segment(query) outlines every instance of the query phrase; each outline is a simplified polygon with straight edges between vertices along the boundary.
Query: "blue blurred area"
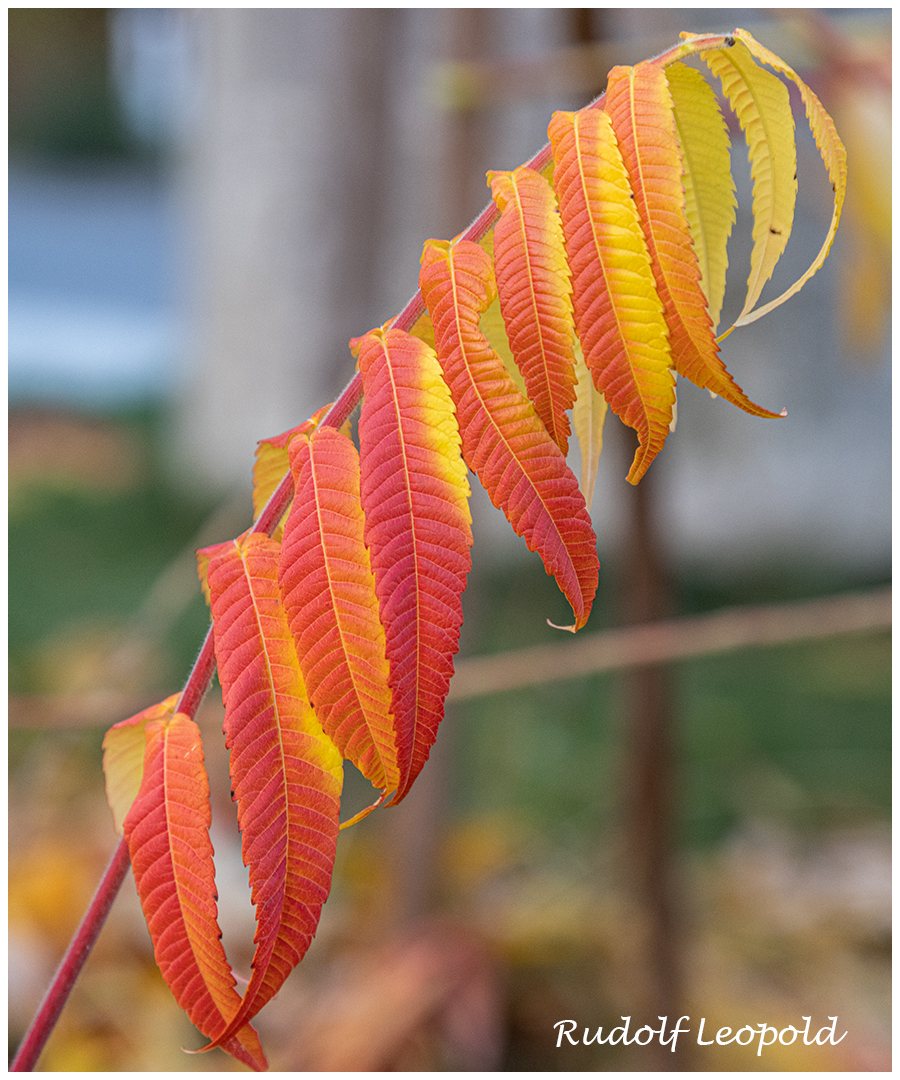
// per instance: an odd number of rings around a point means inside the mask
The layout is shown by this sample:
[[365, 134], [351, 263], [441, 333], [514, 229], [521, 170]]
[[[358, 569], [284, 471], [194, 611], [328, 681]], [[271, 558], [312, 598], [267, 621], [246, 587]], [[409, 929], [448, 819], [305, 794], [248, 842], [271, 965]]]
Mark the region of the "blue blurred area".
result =
[[172, 390], [174, 373], [183, 349], [175, 277], [178, 247], [168, 156], [191, 96], [186, 22], [178, 13], [159, 9], [106, 11], [11, 11], [10, 15], [10, 164], [8, 182], [8, 270], [9, 392], [13, 405], [24, 401], [101, 407], [166, 395]]
[[14, 164], [9, 173], [9, 391], [11, 400], [106, 405], [166, 394], [172, 387], [181, 336], [174, 276], [175, 256], [174, 215], [170, 188], [160, 172], [133, 166], [69, 166], [65, 168]]

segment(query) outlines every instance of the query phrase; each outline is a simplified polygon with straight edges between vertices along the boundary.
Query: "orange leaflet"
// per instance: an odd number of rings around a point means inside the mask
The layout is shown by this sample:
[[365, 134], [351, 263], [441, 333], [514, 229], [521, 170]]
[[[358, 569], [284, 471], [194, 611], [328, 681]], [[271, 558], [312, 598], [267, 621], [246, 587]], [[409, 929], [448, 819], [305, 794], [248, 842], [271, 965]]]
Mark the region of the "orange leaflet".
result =
[[257, 920], [256, 946], [251, 977], [240, 1010], [216, 1042], [221, 1043], [253, 1017], [278, 990], [309, 947], [330, 889], [338, 831], [343, 760], [319, 724], [307, 698], [278, 585], [279, 543], [263, 534], [250, 532], [233, 541], [206, 549], [218, 671], [225, 704], [225, 732], [245, 863], [248, 867]]
[[772, 417], [779, 415], [754, 404], [734, 382], [721, 359], [705, 297], [700, 285], [700, 272], [685, 212], [682, 162], [676, 132], [673, 107], [666, 74], [661, 67], [646, 63], [631, 67], [614, 67], [609, 74], [605, 107], [617, 139], [647, 243], [657, 290], [664, 305], [673, 362], [678, 373], [701, 388], [706, 388], [755, 416]]
[[662, 303], [657, 293], [645, 240], [622, 159], [607, 114], [598, 108], [574, 112], [555, 112], [548, 129], [554, 158], [554, 186], [558, 195], [569, 264], [572, 271], [575, 322], [584, 357], [596, 385], [615, 414], [637, 431], [640, 444], [627, 479], [636, 484], [667, 439], [675, 399], [674, 376]]
[[[212, 847], [208, 832], [210, 821], [209, 791], [199, 727], [183, 713], [147, 723], [144, 773], [140, 791], [125, 819], [124, 830], [142, 908], [152, 938], [156, 960], [170, 990], [196, 1027], [211, 1040], [219, 1038], [242, 1004], [221, 941], [218, 923]], [[263, 1070], [268, 1066], [256, 1032], [248, 1023], [222, 1045], [226, 1051], [255, 1070]]]
[[342, 433], [327, 427], [291, 440], [290, 463], [295, 485], [295, 499], [287, 520], [281, 554], [280, 587], [306, 688], [321, 725], [339, 749], [379, 790], [395, 790], [399, 779], [396, 744], [391, 713], [384, 630], [380, 620], [375, 584], [363, 536], [364, 522], [359, 490], [359, 457], [351, 441]]
[[493, 197], [502, 214], [494, 229], [494, 266], [500, 306], [513, 354], [537, 413], [564, 456], [567, 452], [570, 427], [566, 412], [575, 402], [574, 332], [570, 278], [556, 199], [549, 182], [541, 174], [523, 166], [512, 172], [491, 172], [487, 174]]
[[442, 718], [462, 621], [461, 597], [471, 565], [471, 519], [468, 507], [469, 487], [452, 400], [433, 350], [419, 339], [399, 330], [373, 331], [361, 339], [358, 360], [364, 388], [360, 425], [361, 496], [365, 517], [365, 540], [370, 552], [386, 641], [400, 777], [395, 803], [405, 796], [427, 758]]
[[493, 300], [494, 284], [490, 258], [479, 245], [464, 241], [454, 245], [428, 240], [423, 253], [420, 287], [434, 325], [438, 357], [456, 406], [464, 460], [478, 476], [495, 505], [502, 508], [516, 533], [524, 538], [529, 549], [540, 554], [548, 573], [552, 574], [575, 612], [575, 630], [586, 623], [597, 586], [599, 569], [594, 532], [576, 479], [528, 400], [516, 388], [501, 361], [478, 328], [479, 317]]

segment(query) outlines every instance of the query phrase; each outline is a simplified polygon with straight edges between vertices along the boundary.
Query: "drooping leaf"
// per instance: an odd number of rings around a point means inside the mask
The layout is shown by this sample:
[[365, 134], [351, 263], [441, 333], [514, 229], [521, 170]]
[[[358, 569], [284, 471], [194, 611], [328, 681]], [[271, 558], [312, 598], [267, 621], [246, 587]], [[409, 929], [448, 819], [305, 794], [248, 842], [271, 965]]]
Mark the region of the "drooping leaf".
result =
[[522, 166], [513, 172], [488, 172], [488, 180], [501, 216], [494, 229], [494, 265], [498, 297], [512, 352], [537, 413], [564, 456], [567, 452], [570, 427], [566, 413], [575, 400], [574, 335], [570, 279], [555, 195], [544, 175]]
[[609, 74], [605, 105], [622, 154], [647, 244], [657, 290], [664, 305], [672, 359], [678, 373], [701, 388], [706, 388], [753, 415], [773, 417], [777, 414], [753, 404], [733, 381], [721, 359], [713, 331], [685, 213], [681, 158], [675, 130], [673, 108], [665, 72], [655, 65], [640, 64], [635, 67], [614, 67]]
[[731, 144], [727, 127], [716, 93], [700, 72], [682, 63], [675, 63], [664, 69], [673, 103], [675, 121], [682, 162], [686, 214], [701, 275], [701, 287], [706, 297], [713, 330], [717, 329], [725, 293], [728, 262], [727, 245], [736, 217], [737, 201], [731, 167]]
[[[147, 723], [144, 774], [140, 790], [123, 823], [139, 898], [152, 939], [156, 961], [169, 988], [194, 1025], [208, 1038], [218, 1040], [242, 1003], [222, 945], [218, 923], [212, 845], [209, 838], [210, 813], [209, 792], [199, 728], [186, 714], [176, 713], [170, 718]], [[250, 1025], [244, 1025], [222, 1048], [255, 1070], [268, 1067], [257, 1034]]]
[[365, 540], [370, 552], [381, 616], [385, 631], [400, 777], [395, 803], [405, 796], [427, 758], [442, 718], [462, 621], [461, 597], [471, 564], [471, 519], [468, 507], [469, 486], [453, 404], [433, 350], [418, 339], [399, 330], [373, 331], [361, 340], [358, 364], [363, 379], [364, 395], [359, 425], [362, 505], [365, 513]]
[[639, 445], [627, 479], [636, 484], [666, 441], [674, 402], [674, 375], [662, 302], [657, 292], [646, 243], [625, 168], [608, 115], [601, 109], [589, 109], [576, 113], [556, 111], [548, 129], [554, 158], [554, 186], [557, 192], [572, 280], [576, 328], [586, 363], [610, 409], [638, 433]]
[[746, 301], [737, 321], [743, 320], [752, 310], [786, 246], [792, 229], [797, 187], [797, 167], [793, 117], [787, 87], [778, 77], [757, 65], [746, 45], [737, 40], [731, 47], [702, 52], [701, 57], [719, 80], [747, 140], [753, 187], [753, 246]]
[[381, 791], [394, 791], [399, 781], [396, 743], [390, 707], [389, 673], [375, 584], [364, 539], [364, 520], [359, 491], [359, 457], [350, 439], [331, 428], [321, 427], [314, 432], [296, 437], [290, 445], [290, 465], [295, 485], [295, 498], [285, 526], [279, 580], [304, 682], [319, 722], [341, 752]]
[[159, 703], [151, 706], [135, 715], [112, 726], [105, 734], [102, 745], [103, 761], [107, 800], [113, 815], [116, 830], [122, 835], [124, 820], [140, 789], [143, 776], [147, 724], [154, 720], [172, 718], [180, 695], [175, 694]]
[[480, 316], [494, 298], [495, 288], [489, 257], [479, 245], [463, 241], [454, 246], [430, 240], [423, 251], [420, 286], [434, 325], [438, 357], [457, 410], [464, 459], [483, 484], [495, 506], [501, 507], [516, 533], [524, 538], [529, 549], [538, 552], [574, 610], [576, 630], [585, 624], [597, 588], [598, 570], [595, 535], [576, 479], [530, 403], [517, 390], [499, 359], [477, 327]]
[[603, 428], [608, 408], [604, 397], [596, 388], [591, 374], [586, 365], [580, 347], [576, 342], [575, 370], [577, 379], [575, 391], [576, 397], [572, 412], [574, 432], [578, 441], [581, 457], [580, 487], [589, 511], [592, 505], [596, 478], [603, 441]]
[[277, 991], [308, 949], [330, 889], [339, 823], [340, 799], [343, 775], [341, 755], [319, 724], [308, 701], [278, 585], [279, 543], [263, 534], [250, 532], [233, 541], [207, 549], [217, 665], [225, 704], [224, 725], [245, 864], [248, 868], [257, 921], [253, 972], [240, 1009], [218, 1041], [222, 1042], [250, 1020]]
[[736, 322], [735, 326], [747, 325], [779, 306], [799, 291], [823, 264], [830, 250], [840, 219], [846, 191], [847, 173], [847, 157], [845, 148], [838, 135], [833, 121], [816, 96], [789, 65], [759, 43], [745, 30], [737, 29], [734, 36], [742, 42], [753, 56], [790, 78], [798, 86], [806, 111], [808, 122], [828, 172], [834, 194], [834, 208], [829, 230], [817, 255], [810, 266], [799, 279], [778, 297], [753, 311], [743, 313]]

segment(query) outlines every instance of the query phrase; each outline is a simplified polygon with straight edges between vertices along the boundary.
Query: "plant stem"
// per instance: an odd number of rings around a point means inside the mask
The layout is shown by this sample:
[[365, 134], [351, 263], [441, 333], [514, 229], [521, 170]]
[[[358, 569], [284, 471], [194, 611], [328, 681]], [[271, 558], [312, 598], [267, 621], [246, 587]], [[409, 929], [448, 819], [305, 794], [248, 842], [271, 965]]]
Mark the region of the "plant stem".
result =
[[130, 865], [127, 843], [122, 838], [109, 863], [88, 909], [71, 941], [30, 1027], [10, 1064], [9, 1071], [32, 1071], [59, 1017], [74, 984], [98, 936]]

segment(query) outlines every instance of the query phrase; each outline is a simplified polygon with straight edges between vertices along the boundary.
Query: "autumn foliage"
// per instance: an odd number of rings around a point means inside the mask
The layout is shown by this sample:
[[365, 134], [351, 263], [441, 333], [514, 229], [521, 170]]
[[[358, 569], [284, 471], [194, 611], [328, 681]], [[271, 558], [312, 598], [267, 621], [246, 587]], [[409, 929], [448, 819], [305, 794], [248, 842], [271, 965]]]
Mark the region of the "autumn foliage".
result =
[[[589, 508], [607, 409], [636, 431], [638, 447], [627, 479], [636, 484], [659, 453], [673, 425], [678, 376], [759, 417], [780, 415], [751, 402], [726, 371], [717, 334], [735, 206], [728, 131], [712, 83], [682, 61], [697, 53], [715, 78], [747, 139], [752, 180], [753, 247], [746, 302], [734, 326], [746, 325], [797, 291], [825, 260], [840, 217], [846, 173], [844, 149], [823, 106], [788, 66], [739, 29], [731, 37], [683, 35], [684, 42], [652, 61], [611, 70], [606, 95], [580, 112], [557, 112], [549, 125], [550, 144], [525, 167], [487, 175], [495, 205], [456, 240], [425, 242], [418, 294], [401, 315], [351, 342], [359, 372], [338, 402], [286, 434], [261, 441], [254, 473], [254, 527], [239, 537], [199, 552], [200, 573], [212, 615], [233, 789], [257, 919], [252, 978], [241, 996], [219, 940], [207, 780], [199, 730], [178, 695], [110, 729], [103, 743], [107, 790], [117, 825], [124, 833], [158, 964], [174, 995], [203, 1036], [254, 1069], [265, 1068], [265, 1057], [251, 1022], [305, 955], [328, 895], [339, 830], [343, 760], [351, 761], [373, 785], [375, 805], [403, 800], [427, 760], [443, 715], [462, 623], [462, 598], [471, 564], [470, 471], [556, 581], [572, 610], [572, 632], [585, 626], [598, 585], [598, 564]], [[785, 293], [761, 307], [757, 304], [790, 235], [797, 187], [794, 125], [787, 86], [778, 75], [797, 84], [835, 193], [832, 223], [814, 264]], [[581, 450], [581, 477], [566, 462], [572, 432]], [[356, 442], [345, 422], [361, 399]]]

